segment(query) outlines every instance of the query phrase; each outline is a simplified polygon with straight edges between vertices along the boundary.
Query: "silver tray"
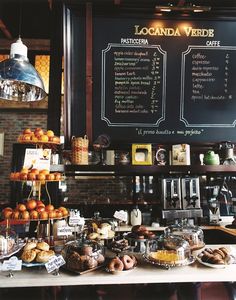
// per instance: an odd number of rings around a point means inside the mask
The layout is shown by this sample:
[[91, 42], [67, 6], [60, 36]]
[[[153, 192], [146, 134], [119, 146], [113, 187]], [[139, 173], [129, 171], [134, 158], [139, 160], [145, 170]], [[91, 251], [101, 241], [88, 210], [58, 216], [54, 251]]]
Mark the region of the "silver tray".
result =
[[148, 255], [146, 254], [144, 254], [143, 257], [145, 261], [151, 264], [156, 266], [160, 266], [164, 268], [169, 269], [173, 267], [177, 267], [186, 266], [191, 264], [195, 262], [196, 258], [192, 256], [191, 256], [183, 261], [178, 261], [171, 263], [156, 261], [149, 259]]

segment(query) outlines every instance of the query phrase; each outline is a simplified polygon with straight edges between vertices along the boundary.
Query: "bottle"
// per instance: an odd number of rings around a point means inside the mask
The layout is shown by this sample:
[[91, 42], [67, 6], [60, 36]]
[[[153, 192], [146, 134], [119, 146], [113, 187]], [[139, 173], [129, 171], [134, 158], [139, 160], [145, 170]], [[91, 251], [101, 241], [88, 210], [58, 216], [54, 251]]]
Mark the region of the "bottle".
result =
[[138, 206], [134, 206], [136, 207], [132, 209], [130, 216], [130, 221], [132, 226], [141, 225], [142, 221], [142, 215], [140, 210], [139, 210]]

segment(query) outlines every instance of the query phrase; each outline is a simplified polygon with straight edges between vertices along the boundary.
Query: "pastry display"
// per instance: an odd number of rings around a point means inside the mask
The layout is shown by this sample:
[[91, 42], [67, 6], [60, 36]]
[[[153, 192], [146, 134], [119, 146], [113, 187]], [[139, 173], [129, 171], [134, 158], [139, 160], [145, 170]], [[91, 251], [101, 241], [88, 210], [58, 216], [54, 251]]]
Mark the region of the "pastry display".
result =
[[127, 234], [127, 238], [130, 238], [139, 240], [148, 239], [152, 239], [156, 237], [154, 233], [152, 231], [148, 230], [146, 226], [142, 225], [135, 225], [137, 226], [133, 226], [130, 233]]
[[94, 241], [88, 241], [84, 242], [76, 241], [71, 241], [67, 243], [62, 251], [62, 254], [66, 262], [65, 268], [71, 271], [78, 273], [94, 269], [100, 266], [102, 266], [105, 260], [105, 257], [103, 253], [103, 249], [101, 245], [100, 245]]
[[205, 246], [204, 239], [204, 235], [202, 229], [201, 229], [197, 226], [195, 226], [187, 224], [174, 224], [176, 225], [172, 225], [166, 228], [164, 232], [165, 236], [172, 235], [181, 237], [186, 240], [189, 244], [192, 251], [200, 249], [204, 247]]
[[194, 258], [191, 254], [191, 251], [189, 243], [186, 240], [179, 236], [169, 235], [168, 237], [163, 235], [154, 243], [149, 243], [147, 251], [144, 255], [144, 259], [148, 262], [168, 268], [173, 266], [182, 266], [187, 265], [194, 262]]
[[14, 208], [7, 207], [3, 209], [1, 214], [4, 219], [23, 220], [27, 221], [32, 220], [40, 220], [57, 219], [64, 218], [69, 216], [69, 212], [68, 209], [62, 206], [58, 208], [56, 208], [51, 204], [44, 204], [43, 201], [34, 199], [31, 198], [22, 203], [18, 203], [16, 207], [13, 209]]
[[118, 253], [129, 250], [130, 248], [130, 247], [129, 243], [127, 239], [122, 238], [122, 239], [117, 240], [113, 240], [109, 245], [109, 249], [110, 249], [114, 252]]
[[200, 262], [215, 265], [226, 265], [236, 263], [236, 255], [231, 252], [227, 247], [219, 247], [219, 248], [212, 249], [214, 248], [206, 248], [198, 255], [198, 259], [200, 259]]
[[40, 170], [36, 168], [22, 168], [20, 171], [16, 172], [11, 172], [10, 176], [10, 180], [15, 181], [60, 181], [64, 178], [63, 177], [62, 173], [58, 172], [50, 172], [49, 170], [45, 169]]
[[56, 136], [52, 130], [44, 130], [41, 128], [36, 128], [33, 130], [29, 129], [31, 128], [27, 128], [23, 130], [23, 131], [18, 137], [17, 141], [20, 143], [49, 143], [60, 144], [60, 137]]
[[117, 272], [130, 270], [134, 268], [137, 264], [137, 260], [135, 256], [133, 255], [128, 255], [126, 254], [119, 257], [118, 256], [111, 259], [110, 260], [107, 265], [106, 269], [107, 271], [112, 273]]
[[112, 228], [111, 224], [105, 222], [103, 223], [90, 222], [90, 224], [88, 224], [88, 239], [91, 240], [96, 240], [109, 239], [113, 239], [115, 235], [115, 232]]
[[23, 249], [23, 251], [21, 255], [21, 258], [24, 263], [33, 263], [31, 262], [45, 263], [49, 261], [55, 254], [56, 253], [52, 250], [49, 250], [50, 248], [49, 244], [45, 243], [47, 242], [28, 241], [30, 242], [27, 242]]

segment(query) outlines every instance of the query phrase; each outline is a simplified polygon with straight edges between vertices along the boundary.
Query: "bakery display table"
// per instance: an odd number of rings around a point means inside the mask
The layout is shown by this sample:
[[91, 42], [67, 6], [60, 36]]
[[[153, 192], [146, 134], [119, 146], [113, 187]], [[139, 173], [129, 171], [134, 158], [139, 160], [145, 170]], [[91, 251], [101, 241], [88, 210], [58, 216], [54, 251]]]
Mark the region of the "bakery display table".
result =
[[[135, 269], [131, 271], [117, 275], [108, 274], [103, 268], [92, 272], [81, 275], [76, 275], [72, 273], [68, 273], [61, 268], [59, 275], [55, 276], [47, 273], [46, 269], [44, 267], [40, 269], [36, 268], [23, 268], [22, 271], [14, 272], [13, 278], [7, 277], [8, 272], [0, 272], [0, 288], [26, 287], [55, 286], [66, 286], [89, 285], [103, 285], [126, 284], [164, 283], [195, 282], [229, 282], [236, 281], [236, 264], [228, 265], [223, 269], [217, 269], [204, 266], [197, 262], [197, 261], [190, 265], [181, 267], [175, 267], [168, 270], [163, 268], [151, 265], [141, 259]], [[231, 246], [236, 249], [236, 245], [224, 245], [227, 247]], [[218, 245], [209, 245], [212, 247], [218, 247]]]

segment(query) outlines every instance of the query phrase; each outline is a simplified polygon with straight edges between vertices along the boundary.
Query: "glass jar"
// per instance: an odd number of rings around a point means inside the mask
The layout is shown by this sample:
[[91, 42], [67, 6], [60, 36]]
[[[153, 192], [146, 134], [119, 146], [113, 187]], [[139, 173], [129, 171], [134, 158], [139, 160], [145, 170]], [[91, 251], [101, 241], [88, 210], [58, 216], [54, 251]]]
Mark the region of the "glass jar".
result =
[[17, 237], [16, 233], [9, 228], [5, 228], [0, 230], [0, 255], [4, 255], [7, 254], [12, 251], [17, 241]]

